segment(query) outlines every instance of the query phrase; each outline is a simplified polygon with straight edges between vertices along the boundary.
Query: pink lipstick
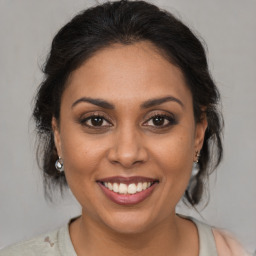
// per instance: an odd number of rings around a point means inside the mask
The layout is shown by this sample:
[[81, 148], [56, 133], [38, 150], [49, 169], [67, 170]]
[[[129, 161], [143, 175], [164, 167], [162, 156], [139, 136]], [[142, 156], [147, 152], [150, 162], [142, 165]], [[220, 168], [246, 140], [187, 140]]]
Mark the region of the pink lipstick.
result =
[[105, 195], [112, 201], [118, 204], [123, 205], [132, 205], [137, 204], [143, 201], [151, 195], [159, 181], [155, 179], [151, 178], [143, 177], [139, 176], [129, 177], [114, 176], [116, 177], [110, 177], [99, 180], [97, 182]]

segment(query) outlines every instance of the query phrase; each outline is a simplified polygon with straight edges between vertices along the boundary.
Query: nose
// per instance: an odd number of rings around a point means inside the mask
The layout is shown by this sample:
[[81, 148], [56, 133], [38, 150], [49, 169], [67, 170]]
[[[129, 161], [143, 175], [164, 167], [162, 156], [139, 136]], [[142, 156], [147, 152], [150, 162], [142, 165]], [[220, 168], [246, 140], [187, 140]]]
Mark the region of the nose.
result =
[[118, 164], [122, 165], [125, 168], [131, 168], [135, 165], [137, 164], [146, 162], [148, 159], [148, 153], [145, 146], [141, 135], [133, 129], [129, 128], [125, 129], [124, 129], [117, 131], [116, 132], [116, 133], [113, 137], [113, 142], [108, 153], [108, 158], [111, 163]]

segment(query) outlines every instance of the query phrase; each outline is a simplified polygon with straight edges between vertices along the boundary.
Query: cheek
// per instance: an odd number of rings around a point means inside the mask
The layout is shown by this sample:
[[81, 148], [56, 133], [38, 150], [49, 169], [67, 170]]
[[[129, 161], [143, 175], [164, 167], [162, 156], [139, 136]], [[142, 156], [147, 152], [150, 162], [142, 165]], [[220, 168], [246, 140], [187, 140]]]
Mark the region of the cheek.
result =
[[162, 182], [165, 183], [165, 187], [166, 193], [177, 193], [177, 196], [182, 196], [186, 188], [191, 175], [193, 164], [194, 145], [193, 134], [183, 133], [179, 136], [171, 136], [167, 139], [164, 140], [155, 147], [154, 153], [156, 165], [161, 168], [163, 174], [163, 178]]
[[65, 140], [65, 142], [63, 146], [63, 154], [65, 166], [68, 173], [72, 173], [72, 175], [89, 175], [95, 170], [97, 170], [97, 165], [99, 164], [99, 160], [102, 156], [104, 149], [101, 144], [99, 145], [95, 144], [88, 140], [85, 140], [85, 141], [80, 138], [76, 139], [77, 138], [72, 138], [69, 140]]
[[63, 141], [62, 143], [65, 173], [66, 178], [69, 186], [72, 192], [76, 198], [83, 207], [84, 208], [89, 211], [95, 203], [97, 195], [98, 187], [95, 181], [100, 174], [99, 169], [100, 162], [103, 157], [104, 148], [101, 143], [97, 143], [93, 140], [88, 139], [85, 135], [81, 136], [67, 131], [67, 135], [72, 134], [72, 136], [66, 136], [63, 132]]
[[82, 186], [86, 183], [87, 184], [92, 181], [95, 181], [95, 175], [97, 172], [100, 161], [103, 157], [104, 147], [104, 143], [101, 139], [91, 136], [86, 135], [81, 129], [74, 128], [74, 126], [66, 126], [62, 130], [61, 137], [62, 141], [61, 141], [63, 157], [64, 161], [66, 178], [70, 186], [73, 185], [70, 183], [77, 183], [76, 185]]
[[154, 150], [157, 162], [157, 163], [160, 167], [162, 165], [168, 167], [162, 169], [169, 171], [168, 165], [170, 168], [179, 169], [181, 172], [184, 168], [186, 171], [186, 167], [191, 165], [193, 161], [194, 147], [194, 142], [192, 133], [191, 135], [187, 133], [182, 133], [181, 135], [177, 136], [178, 135], [169, 136], [166, 138], [164, 138], [156, 144], [155, 142], [154, 147], [155, 145]]

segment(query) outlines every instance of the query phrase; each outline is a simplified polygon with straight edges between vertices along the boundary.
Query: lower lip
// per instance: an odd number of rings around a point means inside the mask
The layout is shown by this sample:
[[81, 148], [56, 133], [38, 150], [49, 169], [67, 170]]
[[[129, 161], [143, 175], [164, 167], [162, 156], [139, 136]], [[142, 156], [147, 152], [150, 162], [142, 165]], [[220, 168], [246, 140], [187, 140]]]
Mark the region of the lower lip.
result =
[[133, 194], [119, 194], [112, 191], [105, 187], [102, 183], [98, 182], [99, 185], [106, 196], [112, 201], [120, 205], [134, 205], [139, 203], [143, 201], [150, 196], [153, 191], [158, 183], [157, 182], [152, 185], [147, 189], [137, 193]]

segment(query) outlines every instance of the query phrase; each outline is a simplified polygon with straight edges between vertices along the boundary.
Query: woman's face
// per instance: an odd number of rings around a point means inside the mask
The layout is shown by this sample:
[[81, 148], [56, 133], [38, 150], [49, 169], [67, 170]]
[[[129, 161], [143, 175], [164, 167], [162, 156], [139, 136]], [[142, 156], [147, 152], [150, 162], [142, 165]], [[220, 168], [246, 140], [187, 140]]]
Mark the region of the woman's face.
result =
[[72, 73], [61, 100], [60, 125], [53, 118], [53, 126], [58, 154], [63, 158], [66, 177], [71, 190], [83, 208], [83, 213], [89, 221], [122, 233], [142, 232], [161, 223], [169, 217], [175, 215], [175, 206], [182, 196], [190, 178], [195, 152], [201, 148], [203, 141], [206, 124], [206, 120], [196, 125], [193, 113], [192, 96], [184, 81], [181, 71], [161, 56], [149, 42], [141, 42], [131, 45], [126, 45], [117, 44], [99, 51], [79, 68]]

